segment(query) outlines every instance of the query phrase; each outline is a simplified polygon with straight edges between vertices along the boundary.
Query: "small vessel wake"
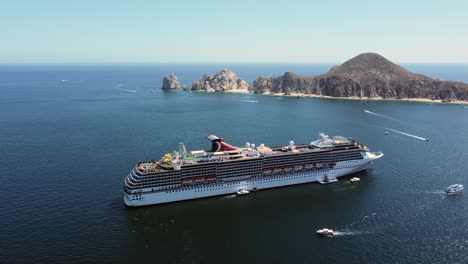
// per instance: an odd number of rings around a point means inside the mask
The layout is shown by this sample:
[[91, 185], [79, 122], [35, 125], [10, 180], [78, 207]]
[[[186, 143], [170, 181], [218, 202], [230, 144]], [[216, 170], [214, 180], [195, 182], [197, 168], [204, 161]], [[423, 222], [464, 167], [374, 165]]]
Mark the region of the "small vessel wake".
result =
[[427, 138], [422, 137], [415, 135], [414, 135], [400, 131], [390, 128], [387, 128], [387, 129], [396, 133], [397, 133], [410, 137], [418, 139], [424, 141], [429, 141], [429, 139]]
[[124, 92], [132, 93], [136, 93], [137, 92], [136, 90], [124, 89], [120, 87], [125, 87], [125, 85], [121, 83], [118, 84], [114, 86], [116, 87], [113, 87], [117, 90]]
[[138, 91], [134, 90], [131, 90], [118, 88], [116, 89], [124, 92], [132, 93], [136, 93]]
[[337, 236], [344, 236], [359, 235], [368, 234], [368, 232], [356, 231], [348, 230], [345, 230], [341, 231], [334, 231], [334, 235]]
[[231, 199], [237, 197], [237, 195], [233, 194], [235, 195], [230, 195], [222, 197], [222, 199]]
[[432, 190], [430, 191], [426, 191], [426, 193], [431, 194], [444, 195], [446, 192], [443, 190]]
[[385, 118], [396, 121], [400, 121], [399, 120], [383, 115], [367, 110], [364, 110], [364, 112], [369, 114]]

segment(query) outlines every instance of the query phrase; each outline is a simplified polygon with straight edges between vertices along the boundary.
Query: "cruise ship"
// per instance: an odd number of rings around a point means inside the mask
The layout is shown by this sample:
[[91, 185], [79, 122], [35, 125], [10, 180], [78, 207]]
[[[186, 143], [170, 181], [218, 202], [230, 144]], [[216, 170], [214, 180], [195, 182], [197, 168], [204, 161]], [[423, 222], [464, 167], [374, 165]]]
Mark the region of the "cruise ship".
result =
[[291, 185], [315, 182], [334, 182], [339, 177], [367, 169], [373, 161], [383, 156], [382, 152], [372, 152], [365, 146], [350, 138], [338, 136], [331, 137], [321, 133], [317, 140], [304, 144], [295, 144], [292, 140], [283, 146], [271, 147], [246, 143], [244, 147], [236, 147], [229, 144], [221, 138], [211, 134], [206, 138], [212, 142], [210, 151], [201, 150], [187, 151], [184, 143], [179, 143], [178, 150], [164, 155], [161, 159], [138, 163], [124, 180], [124, 203], [130, 207], [142, 206], [237, 193], [241, 190], [252, 191]]

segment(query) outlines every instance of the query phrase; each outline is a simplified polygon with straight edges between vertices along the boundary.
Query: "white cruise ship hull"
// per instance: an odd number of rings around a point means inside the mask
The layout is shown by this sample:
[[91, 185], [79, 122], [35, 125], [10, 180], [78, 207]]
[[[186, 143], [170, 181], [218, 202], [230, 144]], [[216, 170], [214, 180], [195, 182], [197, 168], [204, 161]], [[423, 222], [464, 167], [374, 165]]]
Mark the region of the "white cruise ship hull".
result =
[[374, 159], [380, 158], [383, 154], [376, 154], [368, 152], [364, 155], [364, 159], [342, 162], [338, 162], [334, 169], [314, 170], [302, 172], [273, 175], [253, 178], [240, 181], [236, 181], [220, 183], [215, 183], [176, 189], [151, 192], [142, 192], [139, 194], [124, 194], [124, 203], [128, 206], [132, 207], [159, 204], [215, 196], [237, 193], [240, 189], [251, 191], [255, 189], [258, 190], [278, 187], [315, 182], [323, 180], [327, 177], [330, 180], [334, 179], [367, 169]]

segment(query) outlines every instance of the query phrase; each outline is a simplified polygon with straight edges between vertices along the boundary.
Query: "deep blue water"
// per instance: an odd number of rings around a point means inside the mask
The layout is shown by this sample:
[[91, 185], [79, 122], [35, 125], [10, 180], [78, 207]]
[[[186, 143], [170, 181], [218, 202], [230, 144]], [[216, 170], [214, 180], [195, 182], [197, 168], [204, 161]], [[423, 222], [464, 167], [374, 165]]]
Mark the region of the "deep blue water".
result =
[[[161, 92], [161, 78], [172, 71], [187, 85], [202, 75], [227, 67], [249, 82], [259, 75], [279, 75], [288, 70], [305, 76], [326, 72], [332, 65], [319, 64], [283, 65], [169, 65], [0, 65], [0, 164], [2, 168], [0, 190], [2, 201], [0, 205], [0, 263], [91, 262], [210, 263], [313, 263], [468, 263], [468, 204], [466, 194], [447, 198], [442, 190], [453, 182], [468, 185], [468, 109], [455, 105], [384, 101], [361, 101], [303, 98], [299, 99], [245, 94], [207, 94], [191, 92]], [[287, 144], [289, 140], [309, 143], [321, 130], [331, 135], [349, 136], [385, 154], [369, 171], [358, 174], [362, 181], [353, 185], [344, 180], [332, 185], [312, 184], [262, 191], [246, 197], [221, 197], [128, 210], [122, 203], [122, 181], [137, 161], [158, 158], [184, 142], [189, 149], [209, 148], [209, 142], [202, 137], [212, 133], [235, 145], [243, 145], [246, 141], [271, 145]], [[468, 65], [424, 65], [403, 65], [414, 72], [468, 83]], [[315, 229], [329, 226], [342, 234], [328, 241], [315, 237]], [[389, 128], [432, 140], [427, 142], [390, 131], [388, 137], [383, 134]], [[367, 114], [365, 109], [387, 117]]]

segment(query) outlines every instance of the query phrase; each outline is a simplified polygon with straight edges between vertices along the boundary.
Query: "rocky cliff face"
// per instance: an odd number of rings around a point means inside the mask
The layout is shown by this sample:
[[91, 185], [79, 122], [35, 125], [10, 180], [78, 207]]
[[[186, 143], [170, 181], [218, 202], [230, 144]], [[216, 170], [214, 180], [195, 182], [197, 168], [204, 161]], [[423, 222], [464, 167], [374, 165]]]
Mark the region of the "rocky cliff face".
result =
[[461, 100], [468, 101], [468, 84], [457, 82], [443, 81], [412, 73], [402, 67], [391, 62], [379, 55], [374, 53], [366, 53], [357, 56], [339, 66], [333, 68], [325, 74], [311, 77], [301, 77], [289, 72], [277, 78], [267, 77], [258, 77], [250, 88], [253, 93], [265, 93], [267, 92], [288, 94], [293, 93], [300, 93], [339, 97], [361, 97], [394, 99], [417, 98], [423, 98], [446, 101]]
[[180, 88], [180, 84], [178, 79], [177, 76], [171, 73], [163, 78], [162, 85], [162, 89], [178, 89]]
[[213, 76], [206, 74], [201, 78], [197, 80], [192, 83], [192, 90], [217, 91], [224, 91], [236, 89], [240, 89], [247, 90], [249, 87], [248, 83], [241, 79], [233, 72], [227, 69], [222, 69]]

